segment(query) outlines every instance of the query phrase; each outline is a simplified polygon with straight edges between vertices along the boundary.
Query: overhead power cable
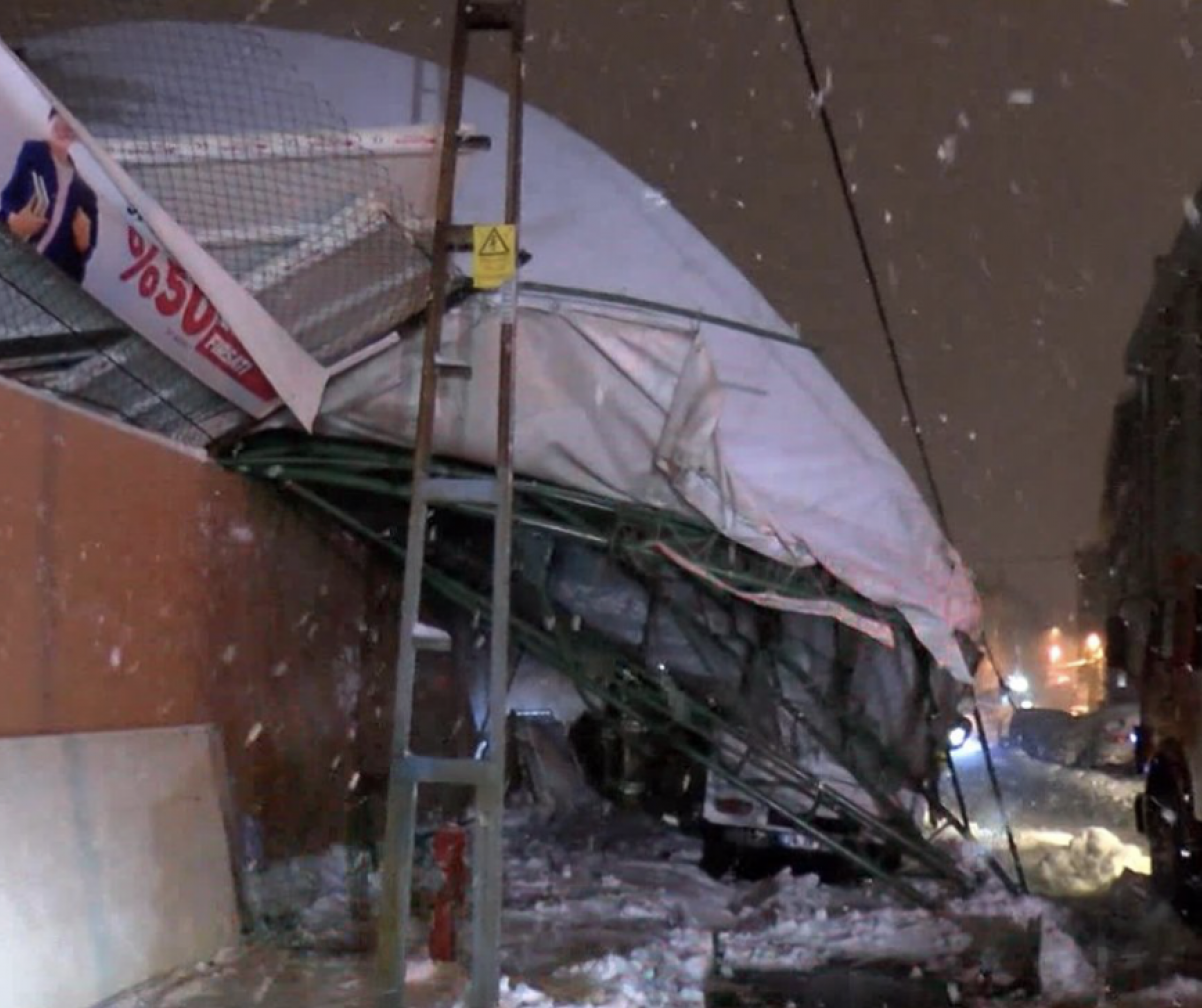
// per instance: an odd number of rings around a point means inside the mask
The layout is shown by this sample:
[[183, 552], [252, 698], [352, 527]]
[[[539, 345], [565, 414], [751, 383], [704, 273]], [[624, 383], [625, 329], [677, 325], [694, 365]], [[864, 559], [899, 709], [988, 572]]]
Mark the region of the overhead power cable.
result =
[[945, 534], [950, 536], [947, 513], [901, 358], [899, 349], [885, 304], [878, 276], [869, 251], [859, 213], [839, 148], [812, 52], [805, 30], [797, 0], [786, 0], [786, 5], [803, 58], [811, 89], [812, 98], [821, 122], [872, 296], [879, 323], [886, 341], [895, 376], [919, 454], [925, 477], [940, 524]]
[[[820, 120], [869, 286], [882, 333], [885, 339], [895, 378], [904, 405], [938, 521], [946, 539], [953, 540], [948, 516], [891, 323], [851, 186], [839, 147], [799, 7], [799, 0], [784, 0], [803, 59], [811, 90], [811, 98]], [[974, 697], [974, 716], [995, 801], [1004, 821], [1009, 850], [1014, 864], [1020, 888], [1025, 891], [1027, 887], [1020, 856], [1005, 805], [979, 706]], [[1004, 694], [1008, 695], [1008, 689], [986, 639], [984, 646]], [[948, 761], [953, 778], [957, 771], [953, 760]]]

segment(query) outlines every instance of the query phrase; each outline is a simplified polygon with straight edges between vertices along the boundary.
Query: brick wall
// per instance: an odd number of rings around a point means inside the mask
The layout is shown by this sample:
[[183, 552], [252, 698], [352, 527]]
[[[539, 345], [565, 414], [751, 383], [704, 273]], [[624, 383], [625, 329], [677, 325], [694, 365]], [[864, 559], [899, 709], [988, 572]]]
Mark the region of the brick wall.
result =
[[[0, 736], [215, 722], [224, 734], [237, 805], [262, 819], [271, 854], [318, 849], [344, 836], [353, 775], [378, 787], [387, 766], [397, 593], [392, 569], [340, 531], [281, 497], [196, 457], [6, 385], [0, 389]], [[439, 749], [465, 708], [452, 669], [437, 667], [422, 675], [423, 745]]]

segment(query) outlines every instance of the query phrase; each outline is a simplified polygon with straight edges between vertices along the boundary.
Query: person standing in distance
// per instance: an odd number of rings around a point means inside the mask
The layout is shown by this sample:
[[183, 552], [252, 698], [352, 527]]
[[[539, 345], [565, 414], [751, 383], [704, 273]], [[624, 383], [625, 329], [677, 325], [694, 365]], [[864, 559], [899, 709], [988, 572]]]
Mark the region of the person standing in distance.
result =
[[78, 283], [82, 283], [98, 238], [98, 214], [96, 193], [81, 177], [69, 150], [77, 139], [75, 131], [53, 108], [48, 119], [47, 140], [30, 140], [23, 144], [8, 182], [0, 195], [0, 219], [14, 236], [33, 245], [39, 253]]

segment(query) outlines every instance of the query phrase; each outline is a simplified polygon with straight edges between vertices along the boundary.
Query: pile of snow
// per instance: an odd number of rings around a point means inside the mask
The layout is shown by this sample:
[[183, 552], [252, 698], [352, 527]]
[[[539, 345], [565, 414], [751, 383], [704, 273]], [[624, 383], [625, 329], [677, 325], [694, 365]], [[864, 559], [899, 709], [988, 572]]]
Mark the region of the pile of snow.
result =
[[777, 880], [777, 891], [763, 901], [750, 901], [741, 911], [739, 923], [724, 939], [725, 961], [739, 967], [785, 969], [806, 973], [836, 961], [903, 961], [930, 967], [957, 957], [968, 951], [972, 938], [950, 918], [896, 906], [883, 896], [870, 902], [849, 902], [850, 893], [826, 887], [814, 875], [791, 879], [786, 873]]
[[1032, 890], [1052, 897], [1092, 895], [1106, 890], [1127, 871], [1145, 875], [1150, 873], [1149, 857], [1137, 846], [1125, 843], [1113, 833], [1101, 827], [1091, 827], [1077, 834], [1051, 831], [1018, 831], [1016, 839], [1022, 853], [1029, 884]]
[[1015, 897], [993, 881], [968, 898], [951, 901], [938, 911], [899, 906], [888, 894], [867, 889], [845, 890], [825, 886], [812, 876], [800, 879], [781, 878], [776, 919], [764, 921], [762, 908], [748, 910], [742, 921], [750, 925], [725, 937], [726, 959], [741, 966], [810, 972], [835, 963], [853, 963], [859, 966], [906, 964], [924, 973], [950, 977], [960, 986], [980, 985], [983, 975], [1004, 988], [1036, 980], [1044, 996], [1061, 999], [1094, 997], [1100, 988], [1099, 978], [1084, 952], [1068, 932], [1061, 910], [1040, 897]]
[[380, 874], [372, 869], [365, 854], [335, 844], [323, 853], [278, 861], [244, 874], [246, 900], [254, 929], [262, 935], [297, 948], [352, 949], [363, 948], [370, 942], [371, 910], [380, 897]]
[[601, 1000], [593, 999], [592, 1003], [634, 1008], [651, 1008], [663, 1005], [704, 1004], [705, 981], [710, 969], [711, 938], [707, 932], [693, 930], [673, 930], [662, 940], [638, 949], [626, 956], [610, 955], [567, 971], [586, 979], [601, 996]]
[[[1038, 897], [1015, 898], [991, 881], [970, 898], [953, 901], [937, 911], [910, 908], [876, 884], [850, 888], [826, 885], [813, 875], [794, 877], [787, 872], [757, 884], [716, 882], [700, 871], [698, 842], [641, 818], [592, 810], [554, 827], [523, 812], [508, 815], [503, 967], [506, 977], [500, 1004], [509, 1008], [545, 1008], [575, 1004], [652, 1008], [703, 1004], [709, 976], [777, 969], [803, 974], [850, 964], [861, 967], [905, 965], [969, 990], [980, 989], [983, 977], [1004, 990], [1038, 984], [1046, 997], [1093, 997], [1099, 980], [1053, 905]], [[325, 855], [277, 865], [255, 876], [254, 901], [258, 914], [295, 948], [299, 939], [329, 949], [332, 935], [352, 932], [360, 913], [354, 857], [337, 847]], [[1115, 852], [1103, 837], [1061, 849]], [[1100, 854], [1088, 861], [1096, 877], [1110, 870]], [[422, 975], [421, 962], [415, 962], [410, 981]], [[374, 877], [370, 897], [379, 897]], [[1073, 863], [1076, 877], [1087, 872]]]
[[[506, 977], [499, 1002], [504, 1008], [684, 1008], [703, 1005], [709, 986], [726, 984], [740, 991], [747, 977], [781, 972], [818, 978], [830, 971], [868, 971], [948, 988], [965, 1003], [994, 1003], [997, 996], [1014, 1005], [1093, 1004], [1104, 991], [1103, 960], [1092, 934], [1070, 910], [1041, 896], [1015, 897], [990, 877], [968, 897], [952, 900], [932, 881], [910, 880], [939, 903], [936, 909], [913, 909], [877, 884], [833, 887], [812, 876], [780, 875], [757, 883], [713, 881], [698, 869], [699, 843], [641, 817], [591, 810], [573, 819], [549, 821], [511, 812], [507, 817], [506, 902], [502, 964]], [[214, 1003], [241, 1003], [232, 994], [255, 991], [296, 959], [296, 935], [321, 935], [357, 919], [360, 909], [354, 858], [337, 847], [322, 857], [302, 859], [255, 874], [254, 901], [260, 916], [277, 926], [270, 945], [254, 944], [251, 958], [181, 976], [155, 1008], [195, 1008]], [[1088, 830], [1080, 835], [1028, 832], [1019, 835], [1028, 850], [1028, 871], [1041, 886], [1051, 880], [1078, 893], [1132, 864], [1132, 849], [1104, 830]], [[373, 984], [370, 957], [317, 956], [304, 952], [306, 968], [322, 967], [328, 990], [368, 990]], [[418, 958], [410, 962], [409, 981], [417, 987], [446, 992], [450, 1001], [466, 988], [466, 972]], [[1202, 1002], [1202, 984], [1178, 980], [1115, 1003], [1132, 1008]], [[225, 1000], [203, 999], [218, 992]]]

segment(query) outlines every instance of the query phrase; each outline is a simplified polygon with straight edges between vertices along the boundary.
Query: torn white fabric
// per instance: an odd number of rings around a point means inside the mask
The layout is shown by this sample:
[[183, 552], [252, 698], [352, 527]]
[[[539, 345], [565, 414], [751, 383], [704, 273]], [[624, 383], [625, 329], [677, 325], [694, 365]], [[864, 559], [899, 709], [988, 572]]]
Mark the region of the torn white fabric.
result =
[[[939, 663], [964, 679], [970, 678], [954, 635], [978, 636], [981, 606], [969, 574], [903, 467], [812, 351], [707, 322], [598, 303], [597, 299], [527, 291], [522, 296], [518, 343], [517, 463], [525, 475], [623, 500], [635, 500], [705, 519], [726, 536], [763, 554], [799, 567], [816, 561], [853, 589], [882, 606], [898, 608]], [[738, 270], [656, 192], [583, 137], [532, 107], [526, 114], [521, 249], [531, 255], [522, 280], [657, 301], [787, 335], [792, 330]], [[412, 100], [435, 123], [440, 110], [414, 90], [423, 63], [382, 49], [282, 33], [277, 42], [332, 100], [353, 130], [381, 126]], [[478, 462], [490, 462], [495, 429], [495, 351], [501, 302], [486, 299], [450, 317], [443, 356], [472, 363], [471, 378], [444, 378], [437, 427], [437, 450]], [[329, 430], [402, 441], [411, 436], [416, 399], [416, 346], [403, 345], [342, 376], [329, 390], [320, 422]], [[505, 144], [497, 142], [475, 161], [456, 192], [457, 221], [495, 221], [501, 204]], [[482, 82], [468, 81], [464, 115], [483, 134], [502, 139], [507, 122], [506, 96]]]

